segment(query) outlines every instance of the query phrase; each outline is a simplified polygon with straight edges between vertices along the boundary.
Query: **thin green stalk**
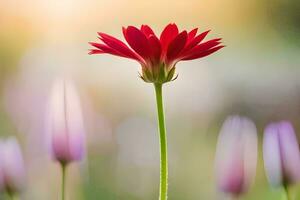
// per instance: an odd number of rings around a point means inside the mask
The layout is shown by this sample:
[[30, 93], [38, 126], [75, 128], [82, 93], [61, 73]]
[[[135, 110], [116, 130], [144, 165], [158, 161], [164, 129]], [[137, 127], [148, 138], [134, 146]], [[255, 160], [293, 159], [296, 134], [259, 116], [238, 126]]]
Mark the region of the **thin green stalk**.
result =
[[159, 200], [167, 200], [168, 186], [168, 167], [167, 146], [167, 138], [165, 124], [164, 112], [163, 103], [162, 88], [162, 84], [154, 84], [155, 86], [156, 98], [157, 106], [158, 120], [160, 136], [160, 185]]
[[286, 198], [284, 199], [289, 200], [293, 200], [292, 195], [288, 186], [286, 184], [284, 187], [285, 196]]
[[62, 177], [61, 190], [61, 199], [64, 200], [65, 200], [65, 195], [66, 181], [66, 164], [61, 164], [62, 173]]
[[11, 200], [18, 200], [18, 196], [14, 193], [10, 192], [8, 192], [8, 195]]

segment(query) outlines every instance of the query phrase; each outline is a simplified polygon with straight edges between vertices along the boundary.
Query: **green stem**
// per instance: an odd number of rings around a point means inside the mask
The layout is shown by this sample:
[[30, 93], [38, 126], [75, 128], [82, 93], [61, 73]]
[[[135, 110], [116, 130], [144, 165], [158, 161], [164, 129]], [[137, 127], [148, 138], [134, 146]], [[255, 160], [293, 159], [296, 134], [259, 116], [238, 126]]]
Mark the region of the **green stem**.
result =
[[65, 200], [65, 194], [66, 180], [66, 164], [63, 164], [62, 162], [61, 166], [62, 172], [62, 176], [61, 191], [61, 199], [64, 200]]
[[154, 84], [155, 86], [156, 97], [157, 107], [158, 118], [160, 137], [160, 187], [159, 200], [167, 200], [168, 186], [168, 168], [167, 147], [167, 138], [165, 124], [164, 112], [163, 103], [162, 88], [162, 84]]
[[11, 200], [18, 200], [18, 196], [14, 193], [10, 192], [8, 192], [8, 195]]
[[286, 195], [286, 200], [294, 200], [292, 199], [292, 195], [290, 191], [290, 190], [286, 184], [284, 187], [285, 197]]

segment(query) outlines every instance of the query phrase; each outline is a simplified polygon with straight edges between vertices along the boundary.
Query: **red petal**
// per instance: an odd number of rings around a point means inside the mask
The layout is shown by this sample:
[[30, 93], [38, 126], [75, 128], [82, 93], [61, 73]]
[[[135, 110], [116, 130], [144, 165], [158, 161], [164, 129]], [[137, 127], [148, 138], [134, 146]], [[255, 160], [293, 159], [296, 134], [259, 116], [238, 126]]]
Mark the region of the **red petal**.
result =
[[138, 61], [142, 61], [141, 60], [133, 51], [128, 48], [126, 44], [119, 40], [111, 36], [104, 33], [97, 33], [99, 34], [101, 38], [100, 39], [108, 46], [120, 53], [124, 55], [126, 55], [126, 57], [134, 59]]
[[188, 33], [188, 38], [187, 43], [188, 43], [192, 40], [193, 40], [197, 33], [198, 29], [199, 28], [196, 28], [194, 29]]
[[101, 48], [103, 44], [101, 44], [93, 42], [90, 42], [88, 43], [94, 47], [99, 48]]
[[93, 54], [99, 54], [106, 53], [102, 51], [97, 49], [92, 49], [88, 51], [90, 52], [88, 54], [92, 55]]
[[181, 52], [185, 45], [187, 41], [187, 38], [188, 36], [186, 31], [183, 31], [175, 37], [173, 41], [169, 44], [167, 52], [167, 58], [168, 60], [172, 60], [176, 58], [177, 54], [178, 56], [180, 52]]
[[141, 30], [146, 36], [148, 39], [150, 36], [151, 35], [155, 35], [154, 31], [147, 25], [142, 25], [141, 28]]
[[155, 62], [153, 63], [158, 63], [160, 61], [161, 53], [161, 45], [159, 40], [155, 35], [151, 35], [148, 40], [151, 48], [151, 59]]
[[202, 33], [197, 36], [192, 40], [189, 42], [185, 48], [183, 53], [186, 52], [194, 47], [202, 41], [210, 31], [209, 29], [208, 31], [206, 31]]
[[127, 35], [127, 28], [123, 27], [122, 28], [123, 35], [126, 41], [128, 40]]
[[140, 30], [135, 27], [131, 26], [130, 26], [126, 29], [125, 34], [126, 34], [125, 38], [132, 49], [142, 57], [145, 59], [148, 59], [150, 55], [150, 47], [148, 41], [146, 37]]
[[92, 42], [89, 43], [89, 44], [99, 49], [104, 53], [112, 54], [113, 55], [125, 57], [130, 58], [130, 57], [119, 52], [114, 49], [113, 49], [110, 47], [103, 44], [96, 43]]
[[166, 52], [164, 51], [166, 51], [169, 44], [178, 34], [179, 33], [178, 28], [176, 24], [170, 24], [165, 27], [165, 28], [162, 32], [160, 36], [160, 40], [162, 48], [164, 52], [165, 54]]
[[193, 48], [191, 51], [203, 51], [211, 48], [221, 43], [220, 40], [222, 39], [220, 38], [216, 39], [213, 39], [206, 42], [200, 44]]
[[184, 51], [183, 53], [182, 51], [181, 57], [184, 57], [199, 53], [199, 52], [208, 50], [209, 49], [220, 44], [222, 42], [218, 42], [222, 39], [219, 38], [217, 39], [209, 40], [209, 41], [202, 43], [196, 46], [188, 51], [187, 52], [185, 48]]
[[202, 51], [197, 53], [190, 56], [188, 56], [181, 60], [191, 60], [201, 58], [209, 55], [219, 50], [224, 47], [226, 46], [218, 46], [213, 48], [212, 48], [205, 51]]

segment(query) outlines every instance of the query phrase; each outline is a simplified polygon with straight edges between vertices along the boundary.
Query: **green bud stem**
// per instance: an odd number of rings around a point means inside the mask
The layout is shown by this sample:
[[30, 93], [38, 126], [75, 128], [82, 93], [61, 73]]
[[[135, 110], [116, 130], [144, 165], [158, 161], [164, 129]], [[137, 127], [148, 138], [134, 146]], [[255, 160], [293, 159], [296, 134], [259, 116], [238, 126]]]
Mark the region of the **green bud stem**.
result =
[[160, 147], [160, 185], [159, 200], [167, 200], [168, 186], [168, 167], [167, 146], [167, 137], [165, 125], [164, 111], [163, 104], [162, 88], [162, 84], [160, 84], [156, 83], [155, 85], [154, 83], [156, 95], [157, 108], [159, 129]]
[[284, 189], [285, 197], [286, 200], [293, 200], [291, 192], [288, 185], [286, 185], [282, 188]]
[[66, 197], [65, 193], [66, 187], [66, 167], [67, 165], [63, 163], [61, 163], [62, 178], [61, 187], [61, 200], [65, 200], [65, 195]]

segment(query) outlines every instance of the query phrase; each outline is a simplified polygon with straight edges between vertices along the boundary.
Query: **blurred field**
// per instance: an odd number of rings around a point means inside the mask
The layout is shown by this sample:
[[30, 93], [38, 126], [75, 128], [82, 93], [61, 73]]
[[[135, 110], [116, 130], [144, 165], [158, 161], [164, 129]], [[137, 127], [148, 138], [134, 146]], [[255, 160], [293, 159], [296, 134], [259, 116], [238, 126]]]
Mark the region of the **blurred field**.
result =
[[[0, 0], [0, 136], [16, 135], [21, 142], [25, 154], [28, 171], [28, 187], [21, 198], [25, 200], [39, 199], [48, 200], [59, 199], [60, 173], [58, 165], [53, 163], [47, 153], [43, 131], [43, 112], [50, 85], [54, 78], [66, 74], [74, 79], [80, 90], [88, 135], [88, 157], [79, 165], [73, 165], [68, 175], [68, 199], [77, 200], [148, 200], [157, 199], [159, 173], [159, 159], [155, 100], [152, 85], [142, 82], [138, 77], [139, 65], [135, 62], [107, 55], [99, 56], [88, 56], [89, 41], [95, 41], [99, 30], [122, 38], [121, 26], [149, 24], [158, 34], [167, 23], [175, 21], [182, 29], [198, 27], [202, 30], [212, 29], [212, 36], [222, 37], [227, 47], [210, 57], [190, 62], [182, 62], [177, 65], [178, 79], [164, 86], [164, 91], [169, 144], [170, 168], [170, 188], [169, 199], [173, 200], [224, 199], [216, 190], [214, 182], [214, 157], [216, 140], [221, 123], [228, 114], [240, 114], [248, 116], [254, 120], [258, 127], [260, 141], [264, 125], [271, 120], [287, 119], [292, 121], [300, 135], [300, 25], [300, 3], [296, 0], [248, 0], [244, 1], [232, 0], [167, 0], [163, 1], [115, 0], [110, 1], [100, 0], [55, 0], [51, 1], [39, 0]], [[271, 190], [266, 183], [261, 154], [255, 185], [243, 199], [248, 200], [281, 200], [281, 190]], [[300, 199], [300, 188], [294, 188]]]

